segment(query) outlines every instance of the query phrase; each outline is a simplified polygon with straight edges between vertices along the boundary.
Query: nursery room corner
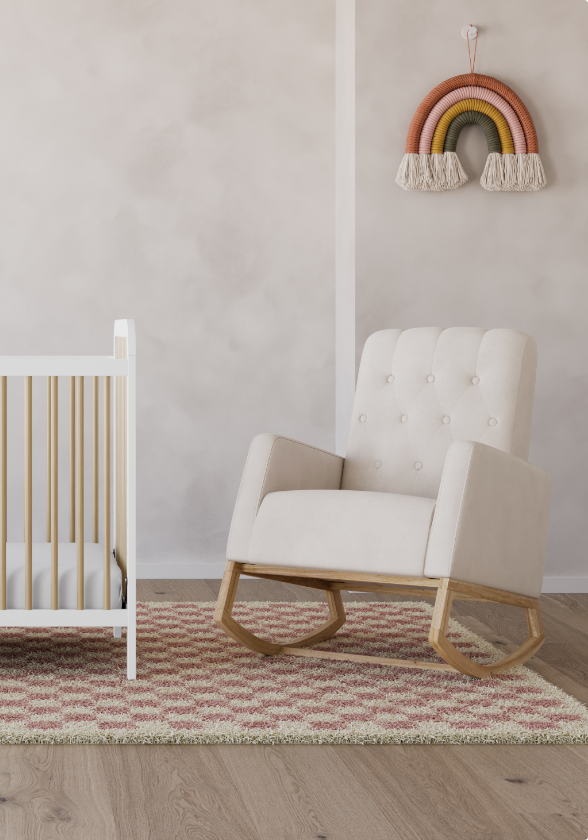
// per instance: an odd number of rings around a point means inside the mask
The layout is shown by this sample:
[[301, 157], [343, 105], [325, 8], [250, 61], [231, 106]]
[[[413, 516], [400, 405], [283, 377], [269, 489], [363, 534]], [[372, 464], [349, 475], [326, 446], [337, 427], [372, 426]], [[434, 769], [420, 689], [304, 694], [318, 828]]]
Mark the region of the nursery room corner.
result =
[[588, 358], [586, 264], [588, 5], [584, 0], [446, 0], [297, 0], [24, 0], [0, 8], [0, 653], [0, 838], [311, 840], [588, 839], [588, 569], [586, 561]]

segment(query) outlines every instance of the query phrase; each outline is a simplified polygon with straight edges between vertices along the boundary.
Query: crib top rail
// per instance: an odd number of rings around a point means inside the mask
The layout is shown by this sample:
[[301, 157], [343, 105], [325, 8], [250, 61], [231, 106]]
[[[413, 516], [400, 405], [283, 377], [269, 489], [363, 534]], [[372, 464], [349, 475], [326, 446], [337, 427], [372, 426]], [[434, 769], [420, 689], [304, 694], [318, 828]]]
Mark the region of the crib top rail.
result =
[[[114, 352], [112, 356], [24, 356], [0, 355], [0, 376], [127, 376], [129, 372], [129, 359], [136, 356], [135, 326], [133, 319], [119, 319], [114, 322]], [[117, 337], [127, 339], [124, 345], [126, 358], [120, 358], [121, 353], [117, 351]]]
[[112, 356], [0, 356], [0, 376], [128, 376], [128, 359], [116, 359]]

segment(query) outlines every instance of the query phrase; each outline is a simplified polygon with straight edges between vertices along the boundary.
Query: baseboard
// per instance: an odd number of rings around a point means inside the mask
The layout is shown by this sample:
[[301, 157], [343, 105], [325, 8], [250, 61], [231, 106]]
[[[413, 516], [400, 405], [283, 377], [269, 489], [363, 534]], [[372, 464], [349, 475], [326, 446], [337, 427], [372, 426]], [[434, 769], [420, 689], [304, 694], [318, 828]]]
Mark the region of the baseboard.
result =
[[546, 577], [543, 582], [542, 593], [548, 594], [567, 593], [588, 593], [588, 577]]
[[[142, 579], [218, 579], [222, 578], [225, 563], [145, 563], [137, 563], [137, 578]], [[588, 577], [573, 577], [545, 577], [543, 584], [542, 592], [547, 594], [568, 593], [588, 593]]]

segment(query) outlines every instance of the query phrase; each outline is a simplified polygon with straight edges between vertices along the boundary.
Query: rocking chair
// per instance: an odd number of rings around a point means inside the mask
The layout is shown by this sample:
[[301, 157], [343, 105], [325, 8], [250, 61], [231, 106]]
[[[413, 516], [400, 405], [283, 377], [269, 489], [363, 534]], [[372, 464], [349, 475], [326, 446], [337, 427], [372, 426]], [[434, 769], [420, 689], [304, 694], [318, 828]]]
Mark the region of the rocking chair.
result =
[[[229, 535], [226, 567], [214, 620], [231, 637], [251, 650], [268, 655], [282, 654], [458, 672], [481, 679], [527, 661], [542, 646], [544, 636], [538, 599], [542, 587], [550, 493], [549, 474], [528, 462], [536, 368], [536, 343], [529, 335], [511, 329], [421, 328], [377, 332], [368, 339], [361, 362], [346, 458], [278, 435], [262, 434], [253, 440], [245, 467]], [[416, 595], [436, 599], [428, 641], [444, 662], [415, 661], [313, 650], [308, 646], [329, 639], [346, 621], [340, 590]], [[263, 640], [241, 626], [231, 614], [240, 575], [291, 583], [324, 591], [331, 618], [312, 633], [285, 643]], [[475, 662], [456, 649], [446, 635], [453, 600], [482, 601], [516, 605], [526, 610], [529, 638], [514, 652], [490, 665]]]

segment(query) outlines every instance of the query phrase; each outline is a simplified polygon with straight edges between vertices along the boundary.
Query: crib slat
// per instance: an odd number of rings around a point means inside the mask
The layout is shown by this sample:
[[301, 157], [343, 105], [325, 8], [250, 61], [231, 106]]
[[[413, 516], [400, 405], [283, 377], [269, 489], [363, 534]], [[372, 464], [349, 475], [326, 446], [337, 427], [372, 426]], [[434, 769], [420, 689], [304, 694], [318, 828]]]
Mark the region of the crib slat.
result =
[[104, 454], [103, 473], [103, 531], [104, 553], [103, 590], [104, 609], [111, 609], [110, 592], [110, 555], [111, 533], [111, 404], [111, 377], [104, 377], [103, 437]]
[[84, 377], [80, 375], [77, 379], [77, 403], [76, 407], [77, 421], [77, 449], [76, 472], [76, 506], [77, 516], [76, 520], [77, 550], [77, 609], [84, 610]]
[[98, 377], [94, 375], [93, 380], [93, 533], [92, 540], [95, 544], [99, 542], [98, 532], [99, 518], [99, 386]]
[[7, 532], [7, 377], [3, 375], [0, 379], [0, 494], [0, 609], [6, 610], [6, 554]]
[[75, 415], [76, 376], [70, 376], [70, 427], [69, 450], [69, 542], [75, 542], [76, 538], [75, 521], [75, 502], [76, 480], [76, 448]]
[[46, 377], [47, 392], [46, 396], [47, 404], [47, 419], [46, 442], [46, 542], [51, 543], [51, 376]]
[[58, 376], [51, 376], [51, 609], [58, 610]]
[[24, 379], [24, 532], [25, 554], [25, 609], [32, 610], [32, 377], [27, 375]]

